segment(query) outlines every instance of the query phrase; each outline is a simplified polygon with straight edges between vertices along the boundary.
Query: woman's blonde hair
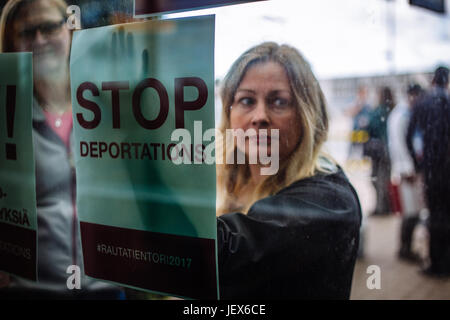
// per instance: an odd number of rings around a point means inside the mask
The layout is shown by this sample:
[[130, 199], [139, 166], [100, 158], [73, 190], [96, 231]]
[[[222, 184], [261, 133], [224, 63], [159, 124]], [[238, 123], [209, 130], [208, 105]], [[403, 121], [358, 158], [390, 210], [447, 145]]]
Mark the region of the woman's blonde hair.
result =
[[[285, 159], [280, 159], [279, 169], [276, 175], [269, 176], [254, 190], [250, 201], [242, 206], [236, 206], [236, 199], [251, 176], [248, 164], [225, 164], [217, 166], [218, 197], [220, 201], [217, 208], [218, 215], [235, 210], [246, 212], [255, 201], [276, 193], [293, 182], [313, 175], [318, 171], [326, 171], [319, 163], [318, 159], [321, 152], [321, 147], [327, 138], [328, 128], [328, 118], [325, 98], [317, 80], [313, 74], [309, 65], [300, 53], [294, 48], [287, 45], [281, 45], [271, 42], [266, 42], [252, 48], [247, 51], [237, 59], [222, 82], [221, 96], [222, 100], [222, 121], [219, 129], [224, 137], [227, 129], [231, 128], [230, 123], [230, 107], [233, 103], [236, 91], [248, 69], [256, 64], [268, 62], [275, 62], [284, 67], [289, 80], [294, 101], [300, 121], [298, 125], [301, 127], [301, 137], [296, 149]], [[225, 160], [237, 150], [235, 146], [233, 151], [223, 148], [223, 156]]]
[[[9, 0], [4, 7], [0, 19], [0, 52], [12, 52], [12, 42], [8, 30], [11, 30], [10, 26], [16, 18], [21, 9], [26, 6], [38, 0]], [[67, 3], [63, 0], [47, 0], [52, 2], [61, 13], [63, 17], [67, 16], [66, 9], [67, 11]]]

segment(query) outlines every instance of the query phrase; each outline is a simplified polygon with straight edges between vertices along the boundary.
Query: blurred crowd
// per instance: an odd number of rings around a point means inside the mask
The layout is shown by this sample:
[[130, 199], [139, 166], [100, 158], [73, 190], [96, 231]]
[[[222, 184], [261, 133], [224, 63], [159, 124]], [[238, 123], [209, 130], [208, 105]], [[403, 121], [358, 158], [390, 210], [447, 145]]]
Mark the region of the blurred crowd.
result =
[[[449, 69], [443, 65], [435, 70], [430, 86], [423, 87], [417, 83], [409, 83], [403, 90], [406, 98], [397, 103], [393, 89], [388, 86], [378, 88], [378, 100], [376, 105], [371, 105], [368, 101], [368, 87], [363, 85], [358, 88], [356, 103], [346, 112], [353, 117], [352, 140], [349, 151], [350, 155], [357, 150], [371, 160], [371, 178], [376, 194], [376, 206], [370, 215], [381, 216], [399, 213], [402, 217], [398, 255], [402, 259], [421, 263], [425, 274], [433, 276], [450, 276], [450, 206], [448, 181], [450, 176], [450, 120]], [[426, 261], [412, 250], [413, 232], [423, 216], [429, 234], [428, 255]]]

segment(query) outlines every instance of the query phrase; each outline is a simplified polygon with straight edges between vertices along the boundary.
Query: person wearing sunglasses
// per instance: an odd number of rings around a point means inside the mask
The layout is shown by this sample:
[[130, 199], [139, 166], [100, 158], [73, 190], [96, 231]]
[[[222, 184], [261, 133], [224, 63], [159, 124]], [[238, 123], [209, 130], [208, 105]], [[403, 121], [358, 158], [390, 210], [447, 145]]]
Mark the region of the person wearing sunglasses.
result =
[[[67, 4], [62, 0], [9, 0], [4, 8], [0, 20], [0, 52], [32, 52], [33, 60], [33, 86], [34, 90], [33, 113], [33, 137], [35, 164], [38, 225], [38, 283], [12, 277], [6, 282], [4, 274], [2, 283], [4, 287], [0, 292], [11, 298], [81, 298], [104, 298], [113, 299], [122, 297], [122, 290], [109, 284], [84, 277], [75, 199], [76, 185], [72, 141], [72, 112], [70, 88], [69, 65], [71, 42], [71, 33], [65, 24]], [[69, 289], [67, 285], [68, 278], [73, 274], [66, 272], [71, 264], [81, 267], [81, 289]]]

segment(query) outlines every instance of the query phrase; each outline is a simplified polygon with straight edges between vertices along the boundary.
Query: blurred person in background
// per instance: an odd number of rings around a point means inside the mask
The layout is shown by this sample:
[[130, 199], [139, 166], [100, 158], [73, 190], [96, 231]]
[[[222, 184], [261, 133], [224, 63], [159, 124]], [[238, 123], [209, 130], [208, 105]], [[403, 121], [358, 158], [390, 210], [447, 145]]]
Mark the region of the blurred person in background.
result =
[[367, 87], [362, 85], [358, 87], [356, 100], [353, 106], [352, 106], [345, 111], [345, 114], [352, 117], [353, 121], [350, 147], [348, 157], [351, 158], [355, 155], [354, 154], [359, 152], [361, 156], [364, 144], [368, 139], [367, 127], [368, 127], [370, 118], [371, 108], [370, 104], [368, 102], [368, 91]]
[[369, 139], [364, 146], [364, 155], [370, 157], [372, 164], [372, 171], [371, 175], [373, 184], [376, 192], [376, 207], [372, 215], [385, 215], [391, 213], [390, 195], [389, 191], [390, 187], [390, 163], [388, 146], [387, 127], [387, 121], [389, 114], [394, 107], [395, 103], [392, 90], [386, 86], [379, 89], [379, 103], [377, 107], [371, 111], [367, 128]]
[[423, 158], [414, 162], [423, 173], [426, 202], [429, 210], [428, 228], [430, 237], [429, 244], [430, 265], [424, 270], [425, 274], [436, 276], [450, 276], [450, 167], [450, 101], [448, 89], [449, 77], [449, 71], [447, 67], [441, 66], [435, 70], [430, 90], [419, 100], [413, 108], [407, 134], [407, 144], [411, 155], [415, 157], [413, 138], [415, 132], [420, 131], [423, 137]]
[[400, 258], [415, 262], [420, 262], [419, 257], [413, 252], [411, 247], [413, 232], [419, 220], [419, 212], [424, 208], [422, 179], [415, 169], [414, 162], [407, 148], [406, 140], [411, 110], [416, 101], [421, 97], [423, 91], [420, 85], [414, 83], [407, 86], [407, 101], [402, 101], [398, 103], [389, 115], [387, 127], [389, 152], [391, 164], [391, 179], [393, 184], [398, 186], [400, 202], [400, 211], [402, 215], [402, 219], [400, 237], [400, 248], [398, 254]]
[[[307, 62], [297, 50], [289, 46], [269, 42], [253, 47], [239, 57], [229, 71], [223, 82], [222, 93], [222, 121], [220, 130], [224, 137], [226, 130], [245, 130], [254, 129], [259, 136], [251, 135], [243, 143], [224, 148], [224, 158], [235, 157], [237, 152], [245, 154], [245, 164], [225, 164], [217, 166], [218, 216], [218, 249], [220, 294], [223, 299], [307, 299], [349, 299], [353, 272], [357, 253], [361, 212], [357, 194], [340, 167], [320, 150], [328, 135], [328, 118], [325, 99], [321, 89]], [[261, 169], [265, 167], [262, 163], [248, 164], [252, 152], [268, 151], [276, 143], [275, 138], [279, 141], [279, 156], [279, 170], [273, 175], [261, 175]], [[272, 129], [278, 129], [278, 136], [271, 136]], [[261, 133], [261, 129], [267, 129], [267, 134]]]
[[[69, 70], [69, 59], [71, 44], [71, 33], [66, 24], [66, 3], [62, 0], [10, 0], [3, 9], [0, 21], [0, 52], [19, 52], [28, 51], [33, 53], [33, 85], [34, 89], [33, 110], [33, 140], [35, 163], [38, 229], [38, 250], [37, 254], [38, 268], [38, 283], [13, 277], [8, 281], [4, 281], [0, 293], [8, 298], [57, 298], [66, 299], [74, 298], [87, 299], [102, 298], [115, 299], [121, 297], [122, 291], [117, 287], [85, 277], [83, 272], [81, 247], [76, 210], [76, 192], [75, 171], [73, 155], [72, 122], [72, 113]], [[65, 271], [72, 265], [78, 265], [81, 269], [81, 289], [69, 290], [66, 282], [72, 274]]]

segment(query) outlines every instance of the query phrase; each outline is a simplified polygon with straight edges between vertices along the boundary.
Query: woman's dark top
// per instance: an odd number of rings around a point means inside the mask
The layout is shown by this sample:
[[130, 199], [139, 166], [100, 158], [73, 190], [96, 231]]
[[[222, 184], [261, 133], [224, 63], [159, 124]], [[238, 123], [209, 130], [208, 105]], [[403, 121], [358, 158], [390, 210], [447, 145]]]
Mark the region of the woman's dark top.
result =
[[265, 198], [254, 203], [247, 215], [240, 213], [232, 213], [223, 215], [218, 218], [219, 283], [221, 299], [349, 299], [353, 273], [359, 241], [359, 230], [361, 222], [361, 210], [357, 194], [340, 168], [337, 172], [329, 174], [320, 173], [312, 177], [300, 180], [281, 190], [276, 195]]

